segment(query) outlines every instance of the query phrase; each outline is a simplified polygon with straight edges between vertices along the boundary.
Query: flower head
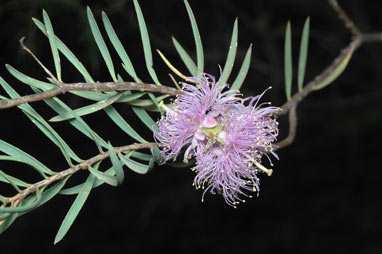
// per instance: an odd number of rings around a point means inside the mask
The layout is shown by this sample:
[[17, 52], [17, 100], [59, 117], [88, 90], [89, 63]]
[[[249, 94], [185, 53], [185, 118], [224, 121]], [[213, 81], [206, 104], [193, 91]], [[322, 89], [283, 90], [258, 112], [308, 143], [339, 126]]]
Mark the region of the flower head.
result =
[[166, 116], [160, 120], [154, 134], [155, 139], [159, 145], [163, 147], [162, 154], [165, 160], [175, 158], [181, 152], [182, 148], [186, 148], [184, 155], [184, 162], [192, 157], [196, 157], [196, 166], [192, 168], [197, 174], [194, 180], [195, 187], [204, 189], [202, 201], [206, 192], [222, 194], [227, 204], [235, 207], [240, 201], [245, 202], [244, 197], [252, 197], [246, 192], [259, 191], [259, 180], [257, 176], [257, 172], [264, 172], [269, 175], [273, 172], [261, 164], [263, 156], [270, 159], [268, 154], [272, 154], [277, 157], [272, 151], [272, 144], [276, 139], [278, 132], [277, 123], [273, 114], [279, 109], [265, 103], [259, 104], [259, 100], [263, 94], [252, 98], [240, 99], [235, 91], [224, 91], [225, 85], [219, 87], [213, 76], [207, 75], [202, 78], [195, 79], [198, 83], [197, 87], [184, 83], [184, 93], [180, 95], [166, 112]]
[[170, 107], [166, 111], [166, 115], [158, 121], [158, 125], [154, 130], [154, 138], [159, 145], [163, 147], [162, 154], [165, 161], [176, 158], [183, 147], [190, 145], [184, 156], [185, 162], [193, 155], [192, 151], [198, 143], [201, 133], [198, 127], [212, 127], [216, 124], [214, 116], [219, 112], [229, 109], [238, 105], [239, 98], [231, 91], [223, 92], [224, 86], [219, 87], [213, 76], [206, 74], [199, 78], [191, 78], [197, 82], [197, 87], [183, 82], [183, 93], [177, 97]]

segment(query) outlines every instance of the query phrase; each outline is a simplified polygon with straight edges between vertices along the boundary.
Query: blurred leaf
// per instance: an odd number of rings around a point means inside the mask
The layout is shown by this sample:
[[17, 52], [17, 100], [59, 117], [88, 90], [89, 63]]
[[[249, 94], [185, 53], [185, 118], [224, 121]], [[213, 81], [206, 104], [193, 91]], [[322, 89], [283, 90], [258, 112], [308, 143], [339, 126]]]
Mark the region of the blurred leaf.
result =
[[108, 146], [108, 150], [110, 155], [110, 159], [112, 163], [115, 174], [116, 175], [117, 183], [120, 184], [123, 182], [124, 178], [123, 166], [121, 162], [115, 152], [114, 149], [110, 143], [109, 141]]
[[231, 87], [231, 90], [239, 90], [244, 81], [249, 69], [251, 60], [252, 44], [251, 44], [248, 49], [247, 51], [241, 67], [237, 76]]
[[113, 81], [117, 81], [114, 68], [110, 54], [104, 41], [101, 34], [92, 12], [90, 8], [88, 6], [87, 8], [87, 15], [89, 23], [92, 33], [97, 45], [100, 52], [106, 64]]
[[105, 12], [102, 12], [102, 18], [105, 29], [110, 40], [113, 46], [117, 52], [123, 63], [126, 68], [125, 69], [130, 76], [137, 82], [140, 82], [140, 80], [136, 74], [133, 66], [128, 55], [127, 54], [118, 37], [116, 34], [114, 29], [110, 21]]
[[[86, 82], [89, 82], [94, 83], [94, 81], [86, 69], [83, 65], [77, 58], [61, 40], [57, 37], [55, 37], [57, 46], [58, 48], [63, 54], [83, 76]], [[44, 35], [48, 36], [45, 26], [42, 22], [35, 18], [31, 18], [36, 25], [44, 34]]]
[[113, 121], [119, 127], [126, 133], [131, 137], [137, 141], [142, 143], [146, 143], [147, 141], [140, 136], [123, 118], [113, 106], [110, 106], [104, 109], [104, 110], [106, 113]]
[[[106, 99], [93, 104], [82, 107], [75, 110], [72, 112], [75, 112], [77, 116], [82, 116], [86, 115], [91, 114], [107, 107], [112, 104], [119, 99], [122, 95], [122, 93], [118, 93]], [[49, 121], [53, 122], [57, 122], [75, 118], [75, 116], [70, 112], [66, 112], [68, 113], [61, 114], [54, 117], [49, 120]]]
[[137, 162], [133, 160], [129, 159], [131, 153], [129, 153], [129, 154], [125, 156], [121, 154], [119, 154], [119, 157], [124, 164], [133, 171], [140, 174], [145, 174], [147, 173], [149, 169], [149, 165], [147, 165]]
[[60, 81], [62, 81], [61, 76], [61, 67], [60, 60], [57, 47], [54, 31], [49, 17], [45, 10], [43, 10], [43, 18], [45, 25], [47, 33], [48, 38], [50, 45], [53, 57], [55, 67], [57, 75], [57, 79]]
[[231, 73], [234, 63], [236, 56], [238, 36], [238, 21], [236, 17], [234, 24], [231, 40], [231, 41], [227, 57], [221, 76], [218, 82], [219, 86], [220, 86], [224, 85], [227, 81]]
[[172, 39], [172, 40], [175, 47], [179, 55], [189, 71], [193, 77], [197, 76], [198, 74], [198, 72], [197, 67], [192, 59], [189, 55], [179, 43], [173, 36]]
[[298, 71], [298, 90], [301, 91], [303, 87], [304, 76], [305, 74], [305, 70], [307, 59], [308, 50], [309, 32], [310, 22], [310, 18], [308, 17], [305, 22], [301, 39], [300, 46], [299, 60]]
[[89, 171], [95, 176], [99, 179], [108, 184], [113, 186], [117, 186], [118, 185], [118, 181], [116, 177], [114, 176], [109, 175], [103, 172], [99, 171], [98, 170], [91, 167], [89, 167]]
[[290, 21], [288, 21], [286, 29], [285, 40], [284, 58], [285, 78], [286, 96], [289, 101], [291, 99], [292, 71], [292, 55], [291, 36], [291, 32]]
[[340, 76], [347, 66], [348, 63], [351, 58], [355, 48], [355, 44], [353, 43], [350, 48], [347, 49], [342, 52], [340, 58], [336, 59], [336, 66], [334, 66], [334, 70], [331, 70], [329, 75], [320, 82], [320, 83], [313, 87], [313, 90], [318, 90], [323, 88], [330, 84], [336, 79]]
[[89, 174], [89, 175], [79, 194], [78, 194], [76, 198], [65, 217], [59, 229], [54, 241], [54, 244], [56, 244], [60, 241], [61, 241], [68, 231], [79, 213], [90, 193], [92, 189], [95, 180], [95, 176], [93, 174]]
[[143, 15], [139, 4], [137, 0], [132, 1], [134, 2], [135, 10], [137, 15], [139, 27], [140, 30], [143, 47], [146, 65], [148, 71], [155, 84], [160, 85], [161, 85], [158, 79], [155, 71], [153, 68], [153, 62], [151, 48], [149, 37], [147, 29]]
[[184, 0], [184, 1], [191, 24], [194, 38], [196, 46], [197, 62], [197, 70], [198, 68], [197, 76], [199, 76], [203, 73], [204, 69], [204, 61], [203, 48], [196, 20], [195, 19], [194, 15], [190, 6], [187, 0]]

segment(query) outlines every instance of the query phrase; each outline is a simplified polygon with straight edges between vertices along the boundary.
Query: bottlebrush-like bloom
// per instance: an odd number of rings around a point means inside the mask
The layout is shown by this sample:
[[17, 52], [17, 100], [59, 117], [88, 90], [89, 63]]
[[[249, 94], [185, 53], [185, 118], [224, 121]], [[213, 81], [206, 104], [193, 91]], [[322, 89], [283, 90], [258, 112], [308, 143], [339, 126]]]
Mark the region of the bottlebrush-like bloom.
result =
[[235, 207], [240, 201], [245, 202], [244, 197], [251, 197], [245, 191], [259, 191], [259, 180], [257, 176], [257, 172], [264, 172], [270, 175], [273, 171], [264, 167], [261, 163], [263, 155], [269, 159], [268, 153], [278, 157], [272, 151], [272, 144], [276, 139], [278, 132], [277, 124], [274, 115], [278, 108], [271, 106], [267, 103], [258, 104], [262, 94], [253, 98], [241, 99], [235, 91], [223, 91], [226, 86], [218, 84], [213, 76], [206, 74], [201, 78], [193, 78], [197, 83], [196, 87], [183, 82], [183, 91], [166, 111], [166, 115], [158, 121], [158, 125], [154, 130], [154, 137], [159, 146], [162, 147], [162, 155], [165, 161], [176, 158], [184, 147], [186, 149], [184, 155], [185, 162], [192, 157], [196, 157], [196, 166], [192, 168], [197, 174], [194, 180], [195, 187], [204, 189], [202, 201], [206, 192], [222, 194], [227, 204]]

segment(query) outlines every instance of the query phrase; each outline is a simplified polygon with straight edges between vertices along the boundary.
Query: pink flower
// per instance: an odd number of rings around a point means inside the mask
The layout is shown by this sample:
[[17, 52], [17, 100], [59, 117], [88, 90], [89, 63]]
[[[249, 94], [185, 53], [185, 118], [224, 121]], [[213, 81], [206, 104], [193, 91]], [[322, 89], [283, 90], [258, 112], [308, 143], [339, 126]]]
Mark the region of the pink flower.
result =
[[[227, 204], [235, 207], [240, 201], [245, 202], [245, 197], [252, 197], [247, 193], [259, 191], [259, 180], [257, 176], [257, 172], [264, 172], [270, 175], [273, 171], [261, 165], [263, 156], [270, 160], [269, 153], [278, 158], [272, 151], [272, 145], [278, 134], [277, 122], [273, 116], [278, 109], [265, 103], [258, 105], [259, 100], [263, 94], [252, 98], [240, 99], [235, 91], [224, 91], [225, 85], [219, 87], [213, 76], [207, 74], [201, 78], [194, 78], [198, 83], [196, 87], [188, 84], [184, 84], [184, 93], [178, 97], [167, 111], [165, 116], [158, 122], [158, 126], [154, 131], [154, 137], [159, 146], [163, 148], [162, 155], [165, 160], [176, 159], [182, 148], [186, 148], [184, 155], [184, 162], [193, 157], [196, 157], [196, 166], [192, 168], [197, 174], [194, 180], [195, 187], [204, 189], [202, 201], [206, 192], [222, 194]], [[244, 104], [249, 101], [248, 105]]]

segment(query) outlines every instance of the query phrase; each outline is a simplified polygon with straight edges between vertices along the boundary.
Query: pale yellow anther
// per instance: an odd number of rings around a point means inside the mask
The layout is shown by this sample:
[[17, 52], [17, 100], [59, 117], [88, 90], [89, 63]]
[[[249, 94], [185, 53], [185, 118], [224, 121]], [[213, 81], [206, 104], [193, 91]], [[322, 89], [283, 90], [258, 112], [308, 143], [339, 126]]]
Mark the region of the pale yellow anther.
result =
[[158, 105], [160, 106], [158, 107], [160, 107], [166, 111], [170, 110], [169, 109], [164, 103], [163, 101], [160, 101]]
[[255, 161], [253, 161], [255, 165], [266, 173], [267, 173], [268, 176], [271, 176], [273, 171], [272, 169], [268, 169], [263, 166], [263, 165], [258, 162], [254, 160]]

